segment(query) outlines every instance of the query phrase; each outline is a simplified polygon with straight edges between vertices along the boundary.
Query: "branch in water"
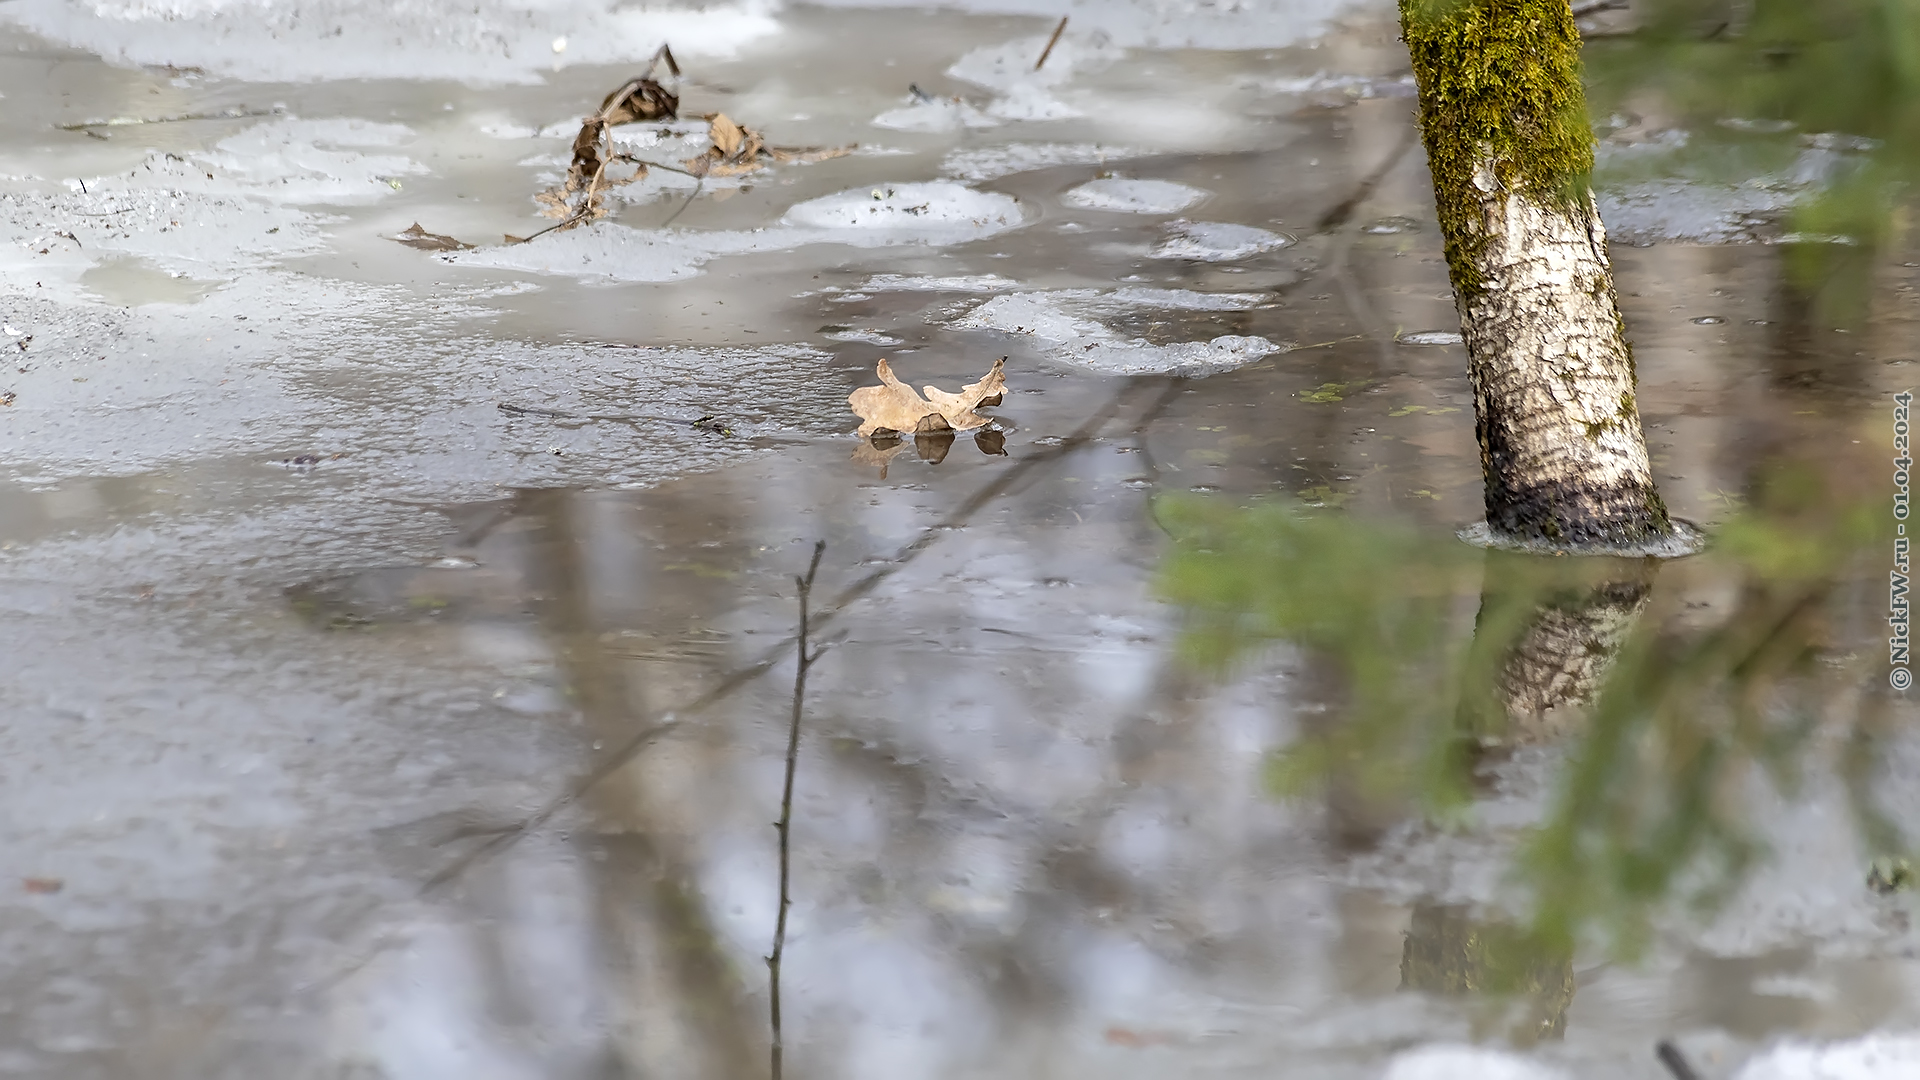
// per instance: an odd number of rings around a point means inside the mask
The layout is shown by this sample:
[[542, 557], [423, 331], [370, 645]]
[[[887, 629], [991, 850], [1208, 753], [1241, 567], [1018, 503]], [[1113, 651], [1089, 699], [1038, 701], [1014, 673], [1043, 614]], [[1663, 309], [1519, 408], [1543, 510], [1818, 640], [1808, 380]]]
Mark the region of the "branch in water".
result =
[[799, 627], [797, 635], [796, 670], [789, 729], [780, 817], [775, 824], [779, 846], [779, 891], [775, 933], [771, 952], [767, 960], [770, 978], [770, 1019], [771, 1029], [770, 1074], [772, 1080], [782, 1080], [783, 1050], [780, 978], [790, 899], [790, 827], [805, 688], [809, 669], [819, 657], [821, 650], [809, 646], [811, 591], [825, 547], [825, 541], [817, 541], [806, 574], [796, 578], [799, 608]]

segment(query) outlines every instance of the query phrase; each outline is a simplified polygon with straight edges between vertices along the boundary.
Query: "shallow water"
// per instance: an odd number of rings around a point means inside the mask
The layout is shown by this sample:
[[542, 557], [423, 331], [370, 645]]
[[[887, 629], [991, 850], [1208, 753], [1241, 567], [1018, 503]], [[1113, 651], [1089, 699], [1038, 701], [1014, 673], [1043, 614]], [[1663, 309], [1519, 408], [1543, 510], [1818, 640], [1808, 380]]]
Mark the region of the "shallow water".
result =
[[[1662, 908], [1643, 956], [1530, 954], [1531, 995], [1476, 993], [1447, 950], [1515, 923], [1513, 852], [1546, 811], [1579, 729], [1530, 742], [1491, 764], [1466, 819], [1434, 829], [1394, 801], [1276, 795], [1274, 756], [1326, 727], [1350, 695], [1324, 652], [1279, 642], [1211, 674], [1180, 649], [1191, 615], [1167, 597], [1171, 496], [1220, 505], [1291, 499], [1450, 544], [1481, 503], [1470, 396], [1392, 25], [1365, 9], [1338, 26], [1252, 8], [1195, 22], [1189, 49], [1146, 4], [1069, 33], [1055, 73], [1021, 76], [1053, 25], [1035, 11], [726, 7], [712, 25], [759, 28], [686, 49], [682, 115], [724, 110], [787, 145], [862, 144], [854, 155], [691, 191], [675, 180], [625, 189], [610, 221], [510, 248], [493, 241], [543, 227], [530, 196], [564, 167], [573, 119], [631, 74], [631, 56], [489, 8], [548, 54], [454, 76], [462, 39], [411, 38], [422, 79], [362, 64], [290, 24], [221, 49], [143, 39], [204, 71], [111, 65], [119, 24], [28, 6], [0, 36], [0, 390], [0, 630], [4, 951], [0, 1070], [26, 1076], [743, 1077], [766, 1069], [768, 970], [780, 868], [775, 840], [793, 696], [796, 577], [823, 542], [792, 808], [792, 899], [781, 981], [786, 1072], [795, 1076], [1382, 1076], [1395, 1056], [1428, 1043], [1485, 1042], [1580, 1077], [1664, 1076], [1652, 1046], [1669, 1035], [1712, 1077], [1783, 1040], [1910, 1032], [1920, 1020], [1907, 894], [1875, 895], [1838, 767], [1845, 715], [1811, 743], [1796, 794], [1753, 782], [1723, 794], [1771, 853], [1716, 915]], [[1806, 461], [1826, 491], [1875, 499], [1890, 450], [1890, 396], [1910, 380], [1915, 253], [1877, 252], [1865, 323], [1821, 323], [1786, 281], [1782, 245], [1677, 242], [1728, 233], [1683, 198], [1615, 253], [1658, 481], [1673, 512], [1712, 527], [1761, 497], [1769, 470]], [[955, 387], [1009, 356], [1001, 438], [858, 443], [844, 401], [884, 355], [909, 383]], [[1838, 569], [1816, 667], [1842, 673], [1878, 648], [1882, 564], [1862, 557]], [[1706, 560], [1655, 573], [1647, 619], [1702, 633], [1748, 611], [1740, 578]], [[905, 194], [945, 211], [987, 194], [1012, 216], [849, 229], [838, 214]], [[1882, 804], [1913, 819], [1908, 704], [1884, 701]], [[446, 258], [389, 241], [411, 222], [485, 246]], [[1478, 578], [1448, 597], [1447, 634], [1474, 633]], [[906, 84], [965, 104], [923, 118]], [[670, 133], [647, 144], [664, 161], [701, 147]], [[1394, 1075], [1462, 1075], [1403, 1057]], [[180, 120], [64, 130], [122, 116]]]

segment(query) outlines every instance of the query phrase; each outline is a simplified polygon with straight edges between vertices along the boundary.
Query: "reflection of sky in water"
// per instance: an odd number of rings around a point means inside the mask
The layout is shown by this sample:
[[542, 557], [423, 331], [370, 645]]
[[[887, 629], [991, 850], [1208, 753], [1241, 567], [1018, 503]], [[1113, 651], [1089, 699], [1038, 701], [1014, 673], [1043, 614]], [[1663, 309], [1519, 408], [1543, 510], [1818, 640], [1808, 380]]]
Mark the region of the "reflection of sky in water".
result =
[[[477, 241], [520, 228], [604, 74], [575, 68], [652, 51], [646, 33], [513, 24], [533, 45], [479, 74], [543, 80], [509, 88], [327, 83], [276, 88], [290, 115], [113, 127], [104, 141], [49, 126], [74, 70], [88, 116], [234, 100], [218, 72], [289, 60], [341, 75], [317, 24], [257, 50], [206, 31], [252, 15], [232, 7], [122, 24], [23, 0], [9, 14], [83, 46], [205, 50], [215, 77], [114, 67], [28, 51], [0, 68], [10, 175], [87, 176], [89, 186], [7, 191], [0, 287], [41, 289], [7, 310], [35, 339], [0, 387], [20, 391], [0, 440], [20, 482], [0, 483], [6, 851], [26, 875], [3, 922], [19, 1019], [0, 1018], [9, 1069], [116, 1079], [163, 1041], [184, 1075], [257, 1074], [322, 1056], [394, 1079], [759, 1075], [788, 666], [675, 730], [543, 827], [420, 899], [419, 882], [572, 784], [646, 719], [685, 703], [792, 628], [792, 575], [814, 536], [829, 537], [831, 593], [1078, 425], [1121, 383], [1093, 372], [1191, 359], [1199, 371], [1150, 421], [1119, 416], [1093, 445], [1033, 473], [839, 616], [811, 684], [795, 804], [795, 903], [784, 972], [791, 1076], [1381, 1076], [1396, 1048], [1474, 1036], [1475, 1004], [1396, 992], [1411, 904], [1507, 896], [1511, 840], [1552, 806], [1553, 749], [1516, 752], [1459, 831], [1396, 828], [1365, 856], [1332, 844], [1333, 800], [1274, 798], [1270, 753], [1338, 713], [1312, 650], [1268, 649], [1216, 686], [1171, 659], [1181, 615], [1152, 591], [1167, 539], [1146, 514], [1146, 494], [1215, 486], [1234, 499], [1293, 492], [1444, 533], [1474, 513], [1480, 489], [1459, 347], [1384, 350], [1396, 332], [1453, 325], [1418, 154], [1387, 175], [1356, 219], [1386, 226], [1329, 239], [1308, 228], [1404, 138], [1403, 60], [1390, 31], [1289, 54], [1142, 52], [1141, 43], [1282, 47], [1325, 14], [1321, 5], [1096, 5], [1075, 10], [1066, 47], [1031, 75], [1056, 6], [1011, 1], [1034, 25], [960, 14], [721, 5], [674, 40], [699, 65], [687, 109], [725, 106], [779, 140], [864, 144], [862, 155], [714, 186], [664, 236], [659, 224], [693, 184], [636, 185], [614, 224], [483, 257], [541, 273], [452, 265], [385, 240], [411, 221]], [[1467, 1053], [1476, 1080], [1551, 1062], [1584, 1079], [1648, 1072], [1648, 1032], [1671, 1029], [1727, 1067], [1781, 1033], [1836, 1037], [1919, 1022], [1893, 901], [1867, 895], [1842, 789], [1819, 760], [1796, 796], [1742, 789], [1776, 857], [1710, 926], [1680, 928], [1641, 969], [1581, 957], [1567, 1040], [1519, 1059]], [[1677, 511], [1707, 520], [1741, 498], [1769, 440], [1850, 447], [1913, 346], [1897, 319], [1855, 329], [1843, 347], [1792, 345], [1778, 250], [1738, 244], [1618, 251], [1662, 486]], [[902, 455], [886, 478], [850, 463], [842, 403], [885, 349], [910, 383], [954, 386], [1008, 353], [1007, 459], [958, 443], [937, 467]], [[1622, 189], [1621, 238], [1744, 241], [1792, 192], [1697, 184]], [[911, 80], [974, 96], [947, 124], [890, 126]], [[1678, 620], [1711, 627], [1740, 601], [1737, 580], [1682, 581]], [[677, 283], [585, 285], [545, 261], [586, 256]], [[876, 203], [899, 234], [827, 243]], [[502, 414], [499, 404], [651, 418], [614, 423]], [[1782, 175], [1796, 184], [1831, 178], [1834, 152], [1819, 148]], [[1910, 739], [1877, 747], [1892, 776], [1919, 772]], [[426, 10], [403, 3], [348, 28], [387, 30]], [[795, 31], [731, 67], [723, 56], [779, 26]], [[1433, 1059], [1405, 1056], [1395, 1078], [1449, 1077]], [[1872, 289], [1903, 296], [1913, 277], [1883, 266]], [[1013, 206], [1021, 217], [975, 226], [963, 211]], [[437, 44], [416, 75], [468, 56]], [[694, 430], [699, 415], [720, 415], [738, 438]]]

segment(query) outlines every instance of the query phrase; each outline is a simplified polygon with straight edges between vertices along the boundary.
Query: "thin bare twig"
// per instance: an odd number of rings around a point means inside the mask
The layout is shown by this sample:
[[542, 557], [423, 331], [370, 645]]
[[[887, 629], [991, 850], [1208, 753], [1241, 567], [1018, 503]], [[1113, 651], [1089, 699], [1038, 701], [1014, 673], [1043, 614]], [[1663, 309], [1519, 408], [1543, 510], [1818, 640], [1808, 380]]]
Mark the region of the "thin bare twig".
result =
[[557, 419], [638, 424], [644, 422], [654, 422], [689, 426], [700, 431], [732, 437], [735, 433], [731, 427], [712, 414], [705, 415], [692, 419], [647, 413], [613, 414], [574, 413], [502, 402], [497, 405], [498, 411], [517, 416], [535, 416]]
[[1033, 70], [1037, 72], [1042, 68], [1061, 36], [1068, 23], [1068, 16], [1063, 16], [1047, 43], [1036, 63]]
[[1369, 334], [1355, 334], [1343, 338], [1325, 341], [1309, 345], [1296, 346], [1288, 350], [1289, 353], [1332, 346], [1358, 340], [1364, 340], [1368, 338]]
[[794, 788], [807, 674], [821, 652], [809, 648], [811, 591], [826, 544], [823, 540], [816, 542], [807, 573], [796, 578], [799, 612], [796, 655], [796, 673], [785, 762], [785, 771], [780, 818], [775, 824], [779, 842], [779, 896], [773, 945], [767, 961], [770, 977], [770, 1021], [771, 1027], [770, 1080], [782, 1080], [783, 1052], [780, 976], [790, 905], [790, 834]]
[[157, 117], [116, 117], [83, 121], [76, 123], [54, 125], [57, 130], [70, 131], [87, 131], [94, 128], [145, 125], [210, 120], [249, 118], [277, 115], [285, 110], [278, 109], [257, 109], [231, 108], [222, 110]]
[[509, 243], [523, 244], [529, 242], [533, 239], [553, 231], [566, 228], [586, 219], [587, 215], [584, 210], [572, 215], [560, 222], [532, 233], [525, 237], [508, 237]]
[[625, 153], [614, 156], [631, 164], [655, 168], [699, 179], [700, 175], [690, 170], [676, 166], [639, 158]]
[[696, 187], [689, 195], [684, 203], [658, 227], [663, 229], [671, 225], [686, 210], [702, 191], [705, 177], [701, 176], [697, 178]]

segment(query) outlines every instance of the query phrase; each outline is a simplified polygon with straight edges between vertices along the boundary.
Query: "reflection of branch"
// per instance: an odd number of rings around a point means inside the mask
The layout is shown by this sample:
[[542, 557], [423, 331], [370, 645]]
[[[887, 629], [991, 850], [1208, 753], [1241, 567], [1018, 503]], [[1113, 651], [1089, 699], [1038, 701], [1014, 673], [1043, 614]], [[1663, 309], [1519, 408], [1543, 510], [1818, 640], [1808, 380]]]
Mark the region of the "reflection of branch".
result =
[[279, 114], [286, 111], [282, 108], [264, 109], [231, 108], [207, 112], [157, 117], [117, 117], [66, 124], [55, 125], [56, 129], [66, 131], [88, 131], [95, 128], [227, 119], [252, 118]]
[[[692, 717], [711, 708], [779, 663], [798, 638], [790, 637], [767, 648], [755, 660], [726, 674], [710, 689], [679, 708], [659, 713], [627, 742], [605, 754], [600, 763], [558, 795], [520, 821], [516, 827], [477, 847], [432, 875], [423, 885], [423, 892], [431, 892], [459, 877], [466, 869], [513, 844], [626, 765], [648, 747]], [[942, 538], [960, 530], [981, 508], [1012, 489], [1034, 471], [1087, 446], [1121, 407], [1142, 394], [1155, 380], [1129, 380], [1070, 435], [1001, 471], [998, 476], [864, 577], [844, 588], [811, 622], [811, 629], [822, 629], [850, 604], [864, 597]], [[1165, 379], [1153, 408], [1161, 408], [1184, 383], [1179, 379]]]
[[1400, 142], [1374, 170], [1361, 179], [1346, 199], [1327, 210], [1317, 222], [1317, 231], [1324, 233], [1336, 231], [1346, 224], [1359, 207], [1371, 197], [1387, 175], [1411, 149], [1418, 138], [1418, 126], [1409, 126]]
[[1353, 276], [1349, 261], [1354, 236], [1345, 232], [1345, 226], [1361, 206], [1370, 199], [1384, 179], [1418, 141], [1417, 125], [1409, 125], [1397, 146], [1375, 170], [1364, 177], [1347, 198], [1324, 213], [1318, 223], [1319, 233], [1335, 235], [1333, 255], [1329, 262], [1329, 276], [1338, 288], [1347, 307], [1368, 335], [1376, 338], [1383, 365], [1390, 370], [1393, 366], [1395, 334], [1387, 331]]
[[632, 423], [645, 421], [687, 425], [699, 430], [730, 437], [734, 434], [732, 429], [709, 414], [692, 420], [649, 413], [615, 414], [583, 414], [502, 402], [497, 405], [498, 410], [510, 415], [547, 417], [556, 419]]
[[770, 1074], [772, 1080], [781, 1080], [783, 1051], [780, 982], [781, 967], [790, 905], [790, 832], [793, 796], [807, 673], [819, 656], [819, 650], [809, 650], [809, 605], [811, 591], [826, 543], [817, 540], [806, 576], [795, 578], [799, 605], [795, 677], [780, 818], [775, 824], [779, 839], [779, 896], [773, 945], [767, 961], [770, 975], [770, 1021], [771, 1029]]
[[704, 176], [698, 176], [695, 187], [682, 205], [658, 227], [663, 229], [673, 224], [697, 198], [704, 186]]
[[1694, 1070], [1677, 1045], [1670, 1040], [1663, 1039], [1656, 1045], [1656, 1056], [1672, 1074], [1676, 1080], [1700, 1080], [1698, 1072]]

